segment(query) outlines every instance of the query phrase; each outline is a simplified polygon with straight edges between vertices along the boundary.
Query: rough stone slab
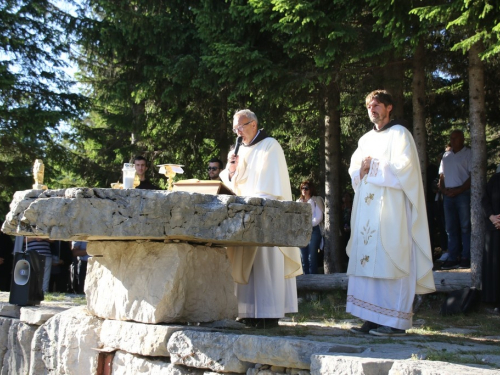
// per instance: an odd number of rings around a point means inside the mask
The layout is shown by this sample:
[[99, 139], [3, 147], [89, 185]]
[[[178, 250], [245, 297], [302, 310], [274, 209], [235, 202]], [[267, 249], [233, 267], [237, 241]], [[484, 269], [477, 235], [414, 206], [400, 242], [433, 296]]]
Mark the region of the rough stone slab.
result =
[[141, 374], [156, 375], [203, 375], [205, 371], [172, 364], [165, 360], [154, 359], [139, 357], [124, 351], [117, 351], [114, 356], [112, 363], [112, 375], [119, 375]]
[[0, 316], [9, 317], [19, 319], [20, 317], [20, 311], [21, 307], [16, 305], [13, 305], [9, 303], [5, 302], [0, 302]]
[[16, 192], [2, 229], [6, 234], [46, 237], [57, 240], [93, 240], [112, 239], [116, 240], [149, 239], [180, 240], [224, 245], [305, 246], [309, 241], [311, 233], [311, 207], [303, 203], [246, 197], [132, 189], [113, 189], [73, 188], [60, 190], [29, 190]]
[[311, 368], [310, 366], [311, 375], [327, 375], [331, 374], [342, 375], [387, 375], [391, 369], [394, 362], [393, 360], [373, 358], [368, 358], [345, 356], [319, 355], [312, 355], [311, 358]]
[[31, 354], [30, 353], [30, 349], [33, 337], [38, 327], [29, 325], [14, 318], [9, 328], [7, 350], [4, 356], [1, 372], [1, 375], [22, 374], [28, 374], [29, 370]]
[[230, 268], [225, 249], [184, 243], [174, 244], [159, 242], [121, 241], [92, 241], [86, 250], [91, 254], [100, 256], [89, 259], [85, 288], [88, 309], [95, 315], [105, 319], [122, 320], [130, 320], [146, 323], [205, 322], [224, 319], [234, 319], [237, 315], [237, 302], [234, 292], [234, 285], [230, 273]]
[[20, 320], [28, 324], [41, 325], [51, 318], [55, 315], [67, 310], [67, 308], [59, 307], [49, 307], [45, 306], [41, 307], [41, 306], [34, 307], [21, 307]]
[[1, 370], [5, 354], [7, 352], [8, 346], [8, 342], [9, 332], [11, 325], [14, 320], [10, 318], [0, 317], [0, 372]]
[[366, 350], [366, 347], [321, 342], [291, 338], [241, 335], [236, 341], [233, 348], [234, 353], [240, 360], [255, 363], [265, 364], [290, 368], [305, 369], [310, 369], [311, 363], [311, 356], [314, 354], [339, 353], [360, 353]]
[[274, 371], [273, 367], [268, 368], [267, 366], [263, 366], [259, 368], [257, 368], [249, 369], [246, 374], [247, 375], [281, 375], [285, 374], [290, 375], [310, 375], [310, 371], [308, 370], [292, 369], [287, 369], [284, 371]]
[[232, 334], [227, 334], [215, 332], [180, 331], [173, 334], [168, 342], [167, 348], [171, 355], [171, 362], [174, 364], [184, 365], [190, 367], [209, 369], [216, 372], [229, 372], [244, 373], [252, 366], [250, 363], [242, 361], [233, 353], [233, 347], [240, 336]]
[[169, 357], [170, 355], [167, 349], [167, 343], [172, 334], [187, 327], [179, 325], [153, 325], [140, 323], [111, 320], [104, 320], [101, 330], [100, 339], [104, 347], [109, 347], [125, 351], [129, 353], [137, 354], [145, 356], [162, 356]]
[[93, 349], [100, 347], [99, 337], [102, 321], [88, 313], [85, 306], [70, 309], [56, 315], [38, 328], [33, 339], [31, 347], [31, 355], [30, 374], [36, 375], [61, 374], [83, 375], [96, 374], [97, 364], [97, 352]]
[[[301, 275], [296, 278], [297, 286], [297, 291], [312, 292], [316, 292], [321, 291], [325, 292], [332, 291], [336, 289], [347, 289], [348, 281], [348, 277], [346, 273], [338, 273], [334, 274], [313, 274]], [[436, 271], [433, 272], [437, 292], [447, 292], [461, 289], [471, 286], [471, 276], [470, 272]]]
[[391, 375], [458, 375], [456, 374], [465, 375], [498, 375], [500, 372], [498, 369], [487, 369], [483, 367], [470, 365], [461, 365], [437, 361], [413, 360], [396, 360], [388, 374]]

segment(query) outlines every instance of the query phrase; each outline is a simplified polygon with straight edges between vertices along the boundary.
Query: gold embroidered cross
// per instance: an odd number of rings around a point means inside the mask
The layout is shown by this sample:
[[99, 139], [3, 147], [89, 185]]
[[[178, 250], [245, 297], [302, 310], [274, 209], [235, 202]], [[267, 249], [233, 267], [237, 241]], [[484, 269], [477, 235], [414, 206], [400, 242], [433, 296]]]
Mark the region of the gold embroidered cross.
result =
[[374, 195], [375, 194], [372, 193], [368, 194], [365, 198], [365, 203], [368, 205], [370, 205], [371, 201], [374, 199]]

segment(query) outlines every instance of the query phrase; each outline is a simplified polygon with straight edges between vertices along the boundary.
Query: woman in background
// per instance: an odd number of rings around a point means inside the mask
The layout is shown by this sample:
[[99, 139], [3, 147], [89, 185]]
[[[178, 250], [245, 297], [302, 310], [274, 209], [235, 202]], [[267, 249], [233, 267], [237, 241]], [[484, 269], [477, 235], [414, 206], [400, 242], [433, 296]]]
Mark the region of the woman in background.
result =
[[322, 198], [316, 195], [314, 184], [307, 180], [302, 182], [300, 186], [301, 196], [297, 201], [300, 202], [310, 203], [312, 210], [312, 234], [308, 246], [301, 248], [301, 254], [303, 270], [304, 274], [316, 274], [318, 271], [318, 251], [320, 248], [322, 238], [322, 234], [324, 231], [324, 223], [323, 219], [325, 206]]

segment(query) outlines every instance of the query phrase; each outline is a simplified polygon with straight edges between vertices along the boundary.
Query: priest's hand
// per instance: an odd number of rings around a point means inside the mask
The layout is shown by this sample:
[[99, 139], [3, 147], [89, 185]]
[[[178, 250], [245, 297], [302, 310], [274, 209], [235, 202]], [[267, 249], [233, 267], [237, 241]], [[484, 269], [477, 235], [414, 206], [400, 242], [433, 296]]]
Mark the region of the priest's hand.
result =
[[239, 160], [239, 156], [237, 155], [232, 154], [228, 156], [228, 162], [227, 166], [229, 177], [230, 181], [234, 175], [238, 165]]
[[363, 179], [365, 175], [369, 173], [372, 158], [369, 156], [363, 159], [360, 171], [360, 179]]

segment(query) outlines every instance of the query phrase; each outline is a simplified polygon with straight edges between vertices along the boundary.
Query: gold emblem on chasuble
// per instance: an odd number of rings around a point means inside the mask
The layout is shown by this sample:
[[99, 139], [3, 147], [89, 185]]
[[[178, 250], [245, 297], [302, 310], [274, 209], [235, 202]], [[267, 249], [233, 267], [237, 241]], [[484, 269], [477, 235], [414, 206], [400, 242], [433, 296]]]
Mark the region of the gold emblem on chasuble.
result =
[[366, 245], [368, 244], [369, 240], [372, 236], [375, 231], [370, 228], [369, 219], [367, 223], [360, 232], [363, 237], [364, 243]]
[[374, 195], [373, 193], [369, 193], [365, 198], [365, 203], [368, 205], [370, 205], [371, 201], [374, 199]]

